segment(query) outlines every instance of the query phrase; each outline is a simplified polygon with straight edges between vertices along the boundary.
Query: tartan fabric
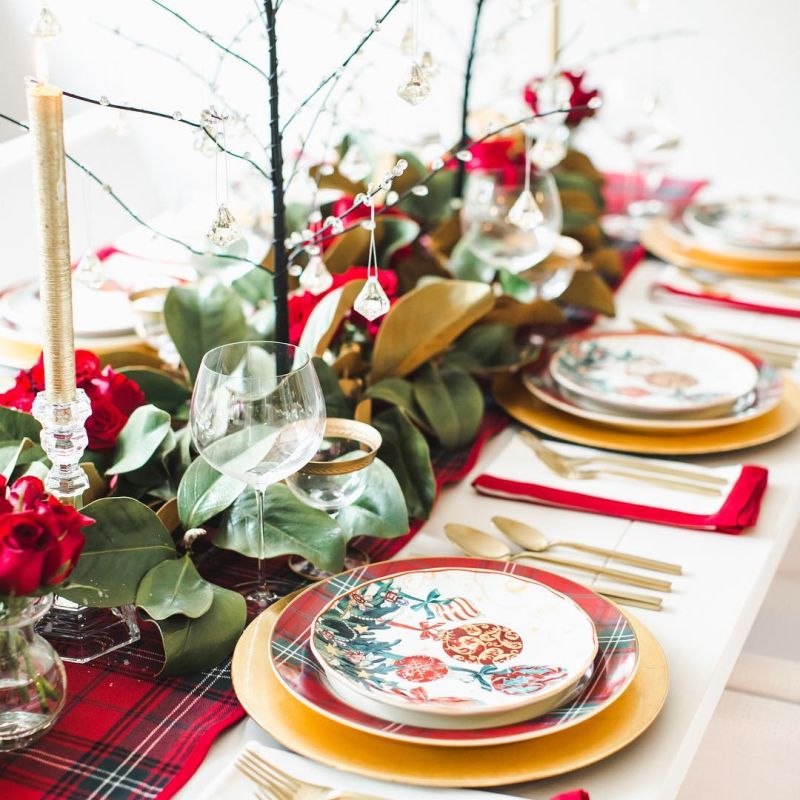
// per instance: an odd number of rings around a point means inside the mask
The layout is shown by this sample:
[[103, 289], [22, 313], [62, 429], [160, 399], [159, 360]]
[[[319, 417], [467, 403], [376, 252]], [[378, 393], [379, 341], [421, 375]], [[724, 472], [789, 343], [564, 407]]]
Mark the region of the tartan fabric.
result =
[[[164, 656], [155, 625], [142, 625], [142, 641], [86, 665], [67, 664], [68, 694], [67, 707], [55, 727], [39, 741], [20, 752], [0, 754], [0, 798], [11, 800], [142, 800], [171, 798], [195, 772], [217, 735], [245, 716], [231, 688], [230, 661], [204, 673], [178, 678], [157, 676]], [[486, 441], [506, 425], [505, 415], [491, 408], [484, 419], [476, 441], [470, 446], [457, 451], [433, 453], [433, 461], [438, 488], [461, 479], [470, 471]], [[234, 553], [212, 550], [200, 568], [207, 577], [223, 585], [231, 586], [253, 577], [253, 562]], [[406, 536], [395, 539], [363, 540], [357, 544], [375, 561], [386, 560], [399, 551], [422, 525], [416, 522]], [[285, 566], [285, 560], [275, 560], [271, 583], [281, 595], [299, 588], [304, 582]]]

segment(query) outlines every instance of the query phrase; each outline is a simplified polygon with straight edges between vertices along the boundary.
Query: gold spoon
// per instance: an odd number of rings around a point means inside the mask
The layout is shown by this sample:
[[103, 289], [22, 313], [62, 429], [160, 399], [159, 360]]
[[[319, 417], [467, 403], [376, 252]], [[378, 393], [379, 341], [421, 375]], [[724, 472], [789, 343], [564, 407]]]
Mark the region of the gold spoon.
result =
[[[537, 553], [523, 553], [513, 554], [505, 543], [477, 529], [458, 524], [451, 523], [444, 526], [449, 539], [468, 555], [487, 559], [512, 561], [523, 558], [541, 558]], [[649, 595], [629, 592], [611, 587], [592, 587], [592, 591], [619, 602], [659, 611], [663, 603], [661, 598]], [[591, 565], [568, 561], [560, 565], [595, 572], [595, 568]], [[630, 573], [620, 573], [626, 576]], [[613, 574], [618, 571], [610, 570]], [[608, 574], [607, 570], [601, 574]], [[542, 560], [548, 560], [545, 556]]]
[[654, 571], [678, 575], [682, 574], [682, 569], [680, 565], [581, 543], [558, 540], [549, 540], [537, 529], [519, 521], [495, 515], [491, 520], [511, 541], [528, 551], [535, 552], [542, 552], [555, 547], [564, 547], [605, 557], [614, 560]]

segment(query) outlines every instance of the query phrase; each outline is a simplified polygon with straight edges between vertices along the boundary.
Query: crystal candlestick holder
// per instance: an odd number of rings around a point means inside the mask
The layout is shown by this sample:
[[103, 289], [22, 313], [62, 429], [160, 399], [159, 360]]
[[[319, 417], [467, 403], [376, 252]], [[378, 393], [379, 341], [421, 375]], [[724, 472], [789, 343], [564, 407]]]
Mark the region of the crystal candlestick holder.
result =
[[[97, 608], [81, 606], [57, 595], [53, 606], [36, 628], [55, 648], [63, 660], [84, 663], [139, 640], [140, 634], [134, 607], [130, 605], [117, 608]], [[77, 506], [90, 482], [79, 464], [88, 443], [85, 422], [91, 413], [90, 402], [84, 390], [78, 389], [74, 401], [67, 403], [55, 403], [48, 400], [44, 392], [38, 394], [32, 408], [33, 416], [42, 424], [41, 445], [53, 465], [45, 481], [45, 489], [64, 503]]]

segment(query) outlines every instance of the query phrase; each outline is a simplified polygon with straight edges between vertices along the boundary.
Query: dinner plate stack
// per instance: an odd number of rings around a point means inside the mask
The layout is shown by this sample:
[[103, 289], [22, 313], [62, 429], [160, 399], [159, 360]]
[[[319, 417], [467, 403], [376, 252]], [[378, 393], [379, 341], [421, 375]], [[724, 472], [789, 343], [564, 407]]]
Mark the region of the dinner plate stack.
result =
[[317, 583], [295, 597], [265, 611], [244, 634], [234, 655], [233, 676], [236, 693], [250, 715], [283, 744], [314, 759], [375, 777], [429, 785], [494, 785], [555, 775], [607, 756], [641, 734], [657, 715], [667, 692], [667, 673], [663, 655], [648, 631], [603, 597], [563, 577], [519, 564], [466, 558], [427, 558], [365, 565]]

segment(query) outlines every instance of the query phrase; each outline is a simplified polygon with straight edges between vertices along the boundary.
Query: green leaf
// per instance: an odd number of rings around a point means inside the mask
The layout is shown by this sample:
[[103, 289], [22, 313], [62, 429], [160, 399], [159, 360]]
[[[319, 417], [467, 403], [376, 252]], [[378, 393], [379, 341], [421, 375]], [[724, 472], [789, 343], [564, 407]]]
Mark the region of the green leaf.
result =
[[292, 554], [298, 554], [314, 563], [318, 568], [333, 571], [341, 569], [344, 557], [346, 538], [341, 528], [328, 514], [303, 504], [284, 485], [272, 485], [265, 493], [265, 520], [263, 542], [258, 528], [257, 507], [254, 491], [242, 494], [225, 514], [218, 532], [214, 537], [214, 544], [224, 549], [230, 549], [248, 556], [267, 558]]
[[0, 441], [18, 441], [26, 437], [34, 441], [39, 441], [41, 428], [39, 423], [31, 414], [0, 406]]
[[[424, 222], [427, 227], [434, 227], [446, 219], [452, 212], [451, 202], [456, 174], [455, 170], [442, 170], [425, 183], [429, 192], [424, 198], [413, 194], [395, 206], [415, 219]], [[423, 175], [428, 171], [423, 168]]]
[[126, 496], [100, 499], [82, 508], [80, 512], [96, 520], [94, 524], [83, 529], [86, 539], [83, 550], [66, 588], [59, 588], [59, 594], [74, 602], [95, 607], [113, 607], [134, 603], [138, 586], [144, 575], [161, 562], [175, 557], [175, 547], [169, 534], [154, 512], [142, 503]]
[[471, 250], [468, 243], [468, 237], [461, 238], [452, 250], [447, 266], [455, 278], [485, 283], [490, 283], [494, 278], [496, 271], [496, 267], [484, 261]]
[[8, 441], [0, 442], [0, 474], [9, 482], [14, 471], [18, 464], [27, 465], [40, 458], [45, 458], [44, 451], [30, 439], [26, 437], [19, 441]]
[[473, 372], [480, 373], [514, 367], [535, 360], [540, 350], [539, 346], [528, 343], [518, 346], [515, 341], [515, 328], [501, 323], [485, 323], [474, 326], [458, 339], [453, 349], [446, 354], [446, 365], [458, 365]]
[[414, 398], [412, 382], [403, 378], [390, 377], [382, 380], [368, 388], [366, 392], [366, 397], [396, 406], [404, 411], [415, 424], [425, 426]]
[[443, 447], [451, 449], [463, 446], [471, 442], [477, 433], [484, 411], [484, 400], [479, 386], [469, 373], [459, 368], [451, 367], [439, 368], [431, 363], [422, 368], [413, 383], [415, 398], [431, 428]]
[[152, 405], [145, 405], [134, 410], [118, 437], [111, 466], [105, 472], [110, 475], [132, 472], [139, 469], [149, 462], [171, 430], [170, 426], [171, 422], [169, 413]]
[[131, 367], [118, 370], [139, 385], [149, 403], [171, 414], [176, 413], [191, 398], [191, 387], [176, 380], [166, 372], [150, 367]]
[[207, 612], [212, 604], [214, 596], [212, 585], [200, 576], [190, 556], [186, 554], [183, 558], [166, 560], [151, 569], [141, 580], [136, 595], [136, 605], [145, 610], [153, 620], [162, 620], [177, 614], [192, 618], [198, 618]]
[[398, 250], [412, 243], [418, 237], [420, 230], [419, 225], [411, 219], [402, 217], [384, 216], [380, 222], [380, 235], [377, 248], [378, 265], [382, 268], [389, 268], [391, 256]]
[[521, 302], [526, 303], [535, 299], [537, 295], [537, 289], [523, 278], [510, 272], [506, 268], [501, 268], [498, 273], [499, 282], [504, 294], [508, 295]]
[[320, 357], [314, 357], [313, 362], [325, 399], [327, 417], [352, 418], [353, 414], [352, 404], [344, 394], [341, 389], [338, 378], [334, 370]]
[[368, 468], [367, 483], [361, 496], [351, 505], [345, 507], [338, 512], [336, 521], [350, 538], [363, 535], [386, 538], [403, 535], [408, 532], [409, 524], [407, 511], [402, 489], [397, 479], [389, 467], [377, 458]]
[[269, 271], [261, 267], [255, 267], [244, 275], [232, 282], [232, 288], [241, 298], [253, 306], [257, 307], [273, 298], [273, 277]]
[[383, 442], [378, 456], [389, 466], [402, 488], [409, 514], [412, 518], [423, 519], [427, 518], [432, 508], [436, 493], [436, 485], [427, 442], [423, 436], [412, 424], [399, 408], [391, 408], [385, 410], [373, 418], [372, 424], [382, 434]]
[[599, 208], [603, 208], [602, 186], [602, 182], [576, 172], [568, 171], [555, 171], [554, 177], [559, 190], [574, 190], [581, 191], [589, 195]]
[[208, 285], [204, 283], [196, 286], [177, 286], [170, 289], [164, 305], [164, 313], [167, 329], [194, 383], [201, 361], [205, 353], [218, 346], [246, 339], [248, 330], [239, 298], [234, 290], [219, 284]]
[[230, 655], [245, 626], [247, 616], [246, 603], [243, 596], [238, 593], [212, 584], [213, 598], [211, 606], [200, 618], [193, 619], [183, 616], [174, 616], [164, 620], [153, 620], [160, 632], [165, 652], [165, 662], [162, 672], [168, 675], [183, 675], [208, 670], [218, 665]]
[[177, 495], [179, 516], [184, 526], [188, 528], [198, 527], [212, 517], [229, 507], [246, 488], [245, 483], [221, 474], [207, 463], [203, 458], [198, 458], [189, 466], [179, 484]]

